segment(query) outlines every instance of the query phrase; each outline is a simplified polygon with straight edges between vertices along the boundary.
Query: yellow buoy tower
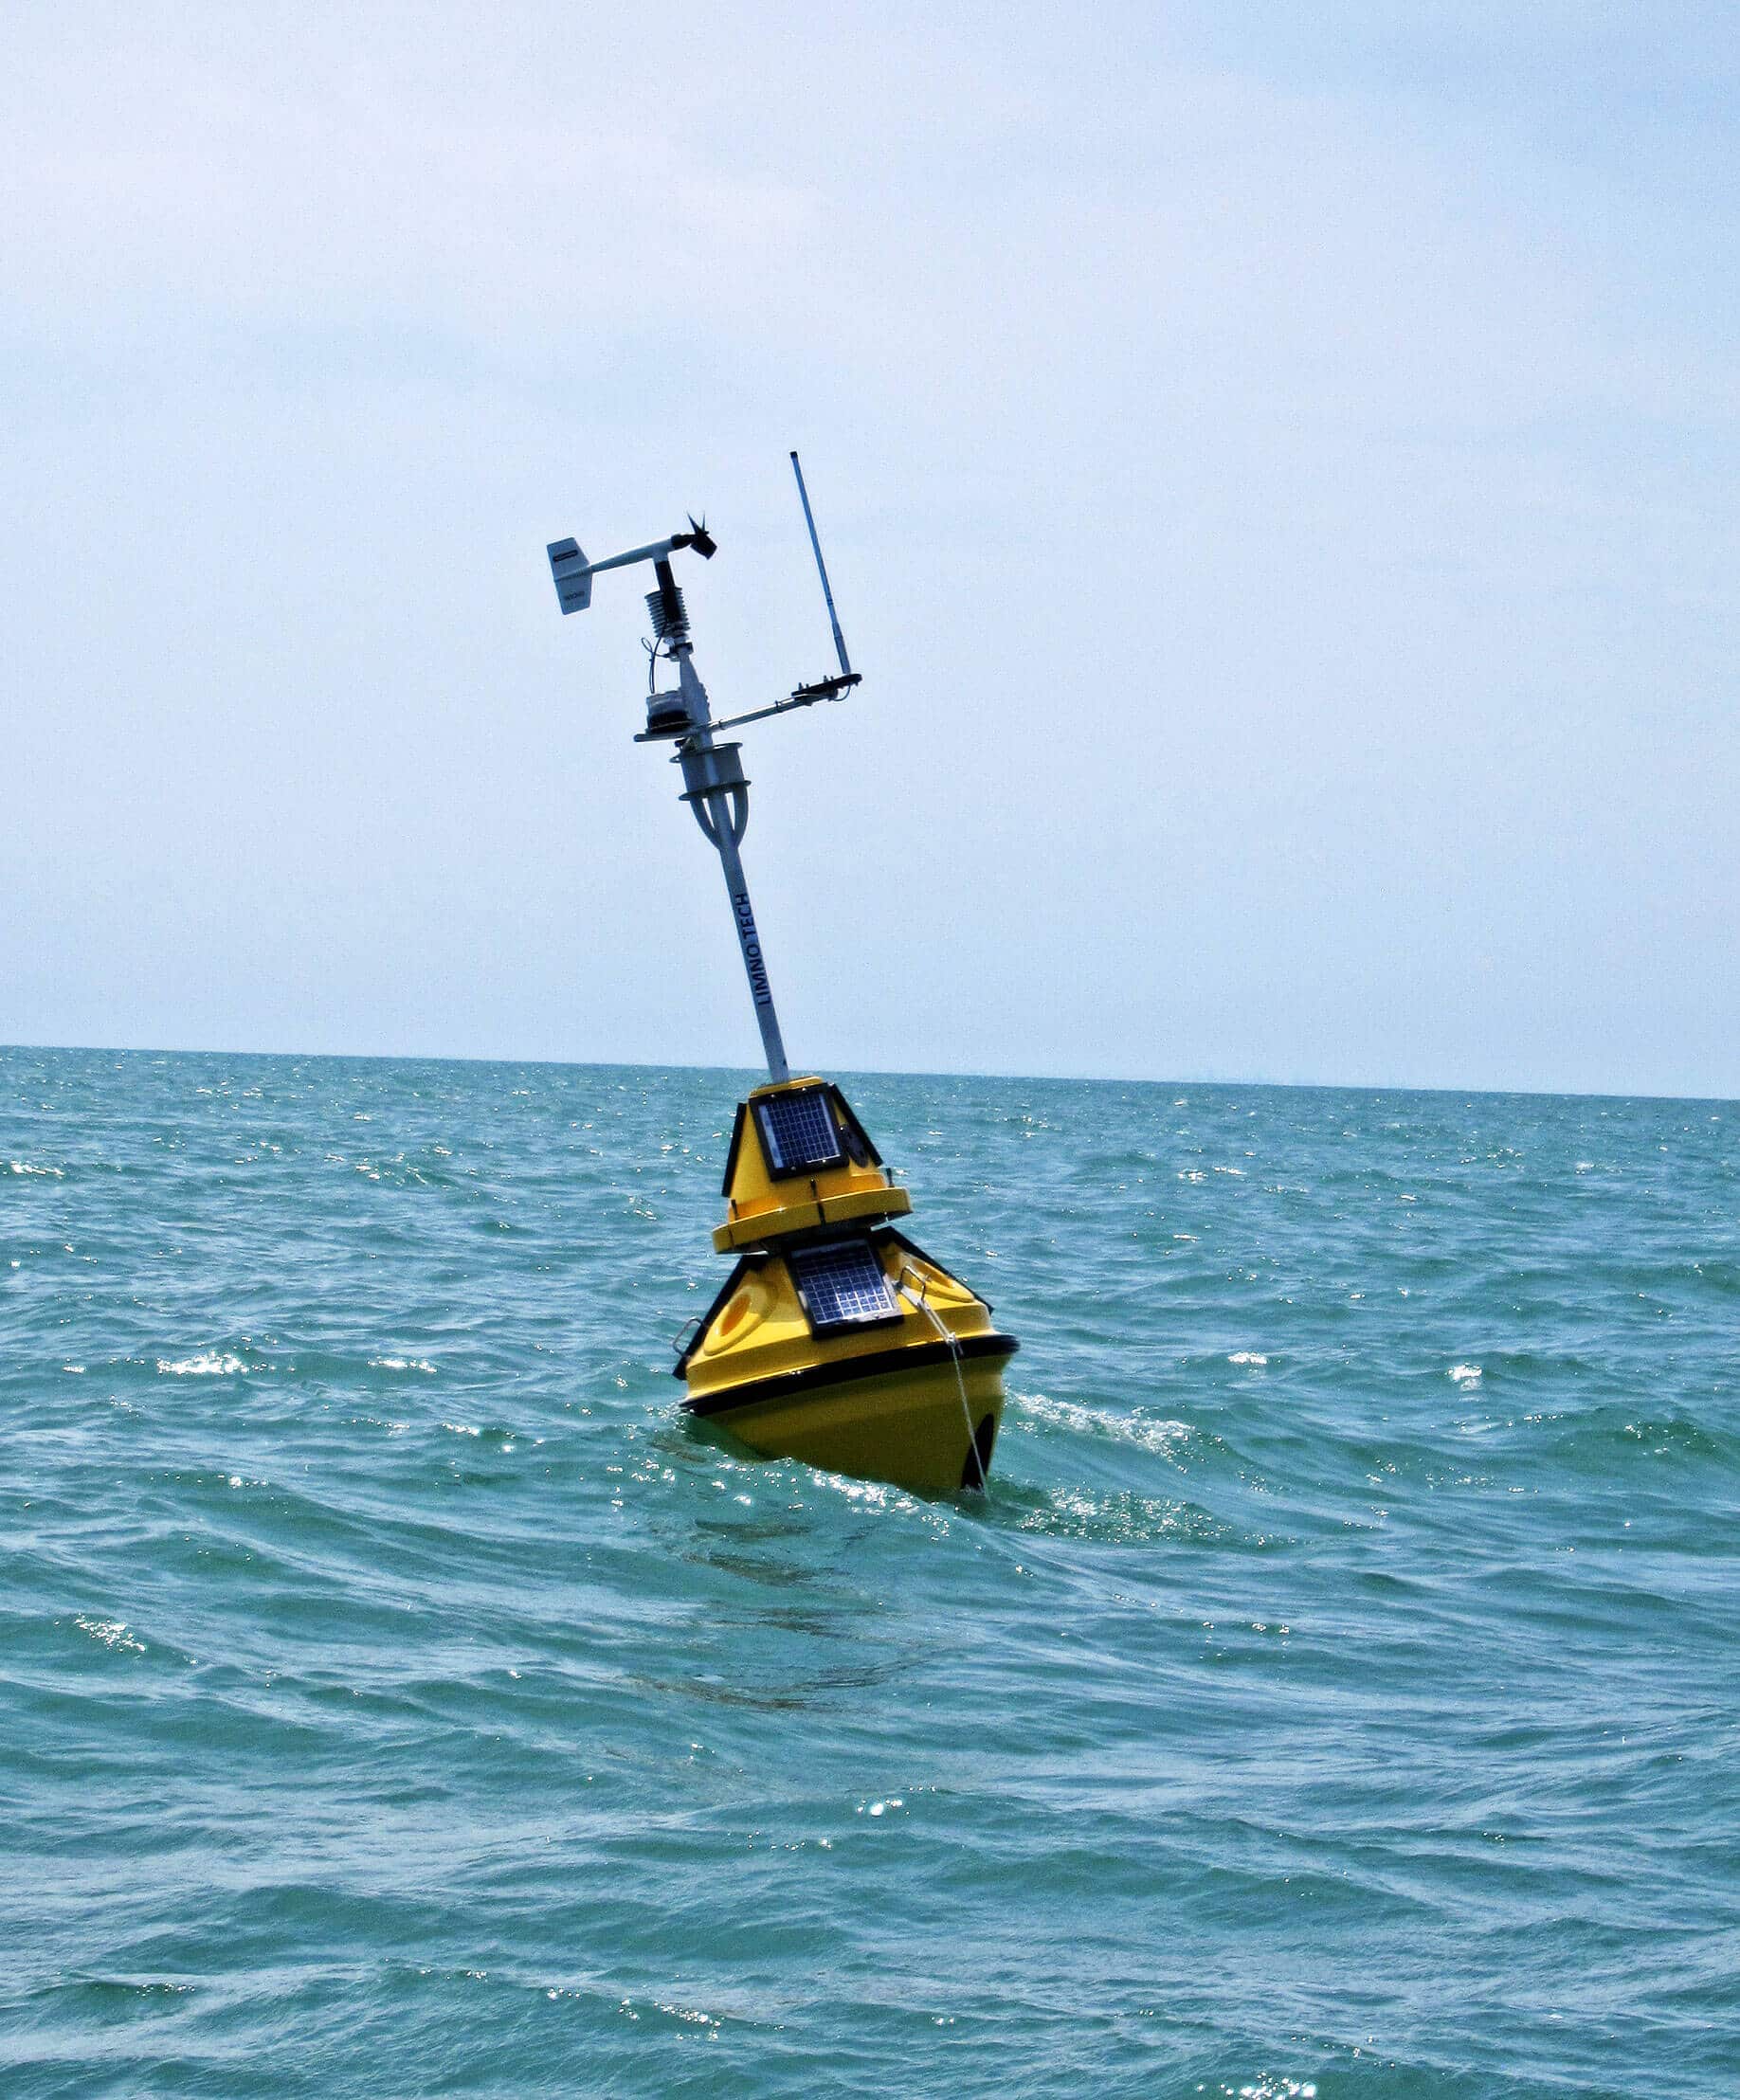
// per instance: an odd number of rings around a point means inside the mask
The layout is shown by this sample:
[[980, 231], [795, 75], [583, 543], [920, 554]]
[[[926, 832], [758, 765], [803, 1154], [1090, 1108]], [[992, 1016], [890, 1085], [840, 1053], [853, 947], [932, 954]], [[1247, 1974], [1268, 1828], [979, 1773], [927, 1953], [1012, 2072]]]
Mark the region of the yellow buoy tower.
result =
[[[720, 861], [770, 1078], [738, 1106], [724, 1172], [725, 1219], [712, 1233], [715, 1250], [734, 1260], [721, 1291], [680, 1345], [675, 1373], [686, 1382], [685, 1407], [765, 1456], [794, 1457], [825, 1469], [943, 1494], [984, 1485], [1003, 1412], [1003, 1367], [1018, 1344], [993, 1327], [990, 1307], [895, 1224], [912, 1209], [840, 1089], [825, 1077], [790, 1075], [739, 851], [747, 824], [749, 785], [736, 742], [719, 742], [719, 732], [826, 700], [837, 701], [861, 681], [848, 659], [796, 452], [790, 456], [831, 625], [841, 672], [748, 713], [716, 722], [694, 662], [686, 607], [670, 559], [684, 550], [710, 560], [717, 549], [704, 524], [599, 562], [589, 562], [572, 538], [547, 549], [563, 614], [586, 609], [597, 573], [647, 561], [654, 567], [646, 729], [636, 741], [673, 743], [688, 805]], [[659, 690], [660, 665], [675, 673], [675, 686]]]

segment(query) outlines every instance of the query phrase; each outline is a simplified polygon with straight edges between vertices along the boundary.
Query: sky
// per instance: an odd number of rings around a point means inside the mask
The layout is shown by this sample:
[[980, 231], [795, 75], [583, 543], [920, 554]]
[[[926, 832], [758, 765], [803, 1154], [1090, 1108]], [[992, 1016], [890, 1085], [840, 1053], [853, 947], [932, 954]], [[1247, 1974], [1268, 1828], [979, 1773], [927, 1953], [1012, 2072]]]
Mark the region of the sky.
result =
[[765, 704], [833, 661], [786, 455], [800, 447], [861, 688], [852, 699], [745, 732], [754, 798], [745, 854], [793, 1067], [1740, 1095], [1734, 488], [1740, 480], [1740, 25], [1724, 6], [1574, 3], [914, 7], [119, 6], [10, 10], [0, 86], [0, 324], [9, 436], [1, 451], [0, 1041], [750, 1066], [758, 1047], [717, 868], [642, 727], [644, 572], [600, 578], [591, 612], [559, 618], [543, 549], [566, 534], [603, 555], [707, 517], [720, 553], [685, 572], [698, 665], [719, 713]]

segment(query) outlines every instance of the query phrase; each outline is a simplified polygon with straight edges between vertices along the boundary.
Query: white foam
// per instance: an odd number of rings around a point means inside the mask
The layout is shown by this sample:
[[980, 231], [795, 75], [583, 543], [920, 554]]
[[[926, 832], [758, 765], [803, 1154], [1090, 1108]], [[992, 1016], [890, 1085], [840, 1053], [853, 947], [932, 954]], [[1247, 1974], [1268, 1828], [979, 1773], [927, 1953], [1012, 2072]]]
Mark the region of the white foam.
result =
[[80, 1614], [75, 1622], [79, 1628], [107, 1647], [118, 1651], [139, 1653], [145, 1653], [145, 1644], [130, 1635], [125, 1621], [100, 1621]]
[[1080, 1435], [1128, 1442], [1161, 1456], [1169, 1457], [1189, 1438], [1191, 1428], [1185, 1422], [1150, 1417], [1141, 1408], [1125, 1415], [1092, 1408], [1040, 1394], [1015, 1396], [1020, 1414]]
[[382, 1356], [368, 1359], [369, 1367], [384, 1368], [397, 1370], [414, 1370], [432, 1375], [436, 1373], [436, 1367], [432, 1363], [423, 1359], [393, 1356]]
[[1482, 1377], [1482, 1367], [1476, 1365], [1459, 1364], [1451, 1367], [1448, 1376], [1453, 1380], [1465, 1387], [1471, 1386]]
[[16, 1175], [29, 1175], [57, 1178], [64, 1178], [63, 1169], [14, 1160], [8, 1163], [9, 1171]]
[[229, 1352], [207, 1351], [186, 1359], [175, 1361], [156, 1359], [156, 1368], [159, 1373], [183, 1376], [234, 1375], [243, 1373], [246, 1368], [242, 1359]]
[[1228, 1363], [1235, 1366], [1266, 1367], [1269, 1361], [1267, 1355], [1256, 1351], [1241, 1350], [1230, 1354], [1227, 1358]]

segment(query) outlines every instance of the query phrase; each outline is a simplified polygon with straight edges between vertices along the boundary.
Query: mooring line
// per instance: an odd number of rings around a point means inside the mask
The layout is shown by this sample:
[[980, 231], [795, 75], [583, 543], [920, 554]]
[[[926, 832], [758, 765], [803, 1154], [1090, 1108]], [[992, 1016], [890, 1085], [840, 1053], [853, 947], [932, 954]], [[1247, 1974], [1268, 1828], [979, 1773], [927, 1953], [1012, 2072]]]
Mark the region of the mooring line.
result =
[[979, 1453], [962, 1367], [962, 1351], [959, 1339], [947, 1330], [929, 1304], [922, 1282], [917, 1296], [908, 1288], [907, 1279], [914, 1272], [904, 1267], [895, 1284], [896, 1291], [925, 1316], [948, 1349], [954, 1372], [968, 1439], [969, 1454], [978, 1476], [976, 1484], [982, 1491], [986, 1481], [986, 1471], [983, 1458]]

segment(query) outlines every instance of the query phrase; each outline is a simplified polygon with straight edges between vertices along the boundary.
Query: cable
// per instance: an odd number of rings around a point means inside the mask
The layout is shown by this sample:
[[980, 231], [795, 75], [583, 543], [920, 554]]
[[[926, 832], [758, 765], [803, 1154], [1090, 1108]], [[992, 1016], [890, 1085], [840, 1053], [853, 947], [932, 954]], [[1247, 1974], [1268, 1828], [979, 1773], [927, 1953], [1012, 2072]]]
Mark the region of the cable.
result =
[[895, 1290], [927, 1318], [949, 1350], [955, 1377], [968, 1439], [969, 1457], [978, 1476], [975, 1483], [982, 1491], [986, 1480], [984, 1462], [979, 1452], [962, 1369], [962, 1353], [959, 1339], [947, 1330], [930, 1305], [921, 1281], [919, 1295], [915, 1295], [907, 1288], [907, 1277], [913, 1274], [910, 1268], [903, 1268], [895, 1282]]

